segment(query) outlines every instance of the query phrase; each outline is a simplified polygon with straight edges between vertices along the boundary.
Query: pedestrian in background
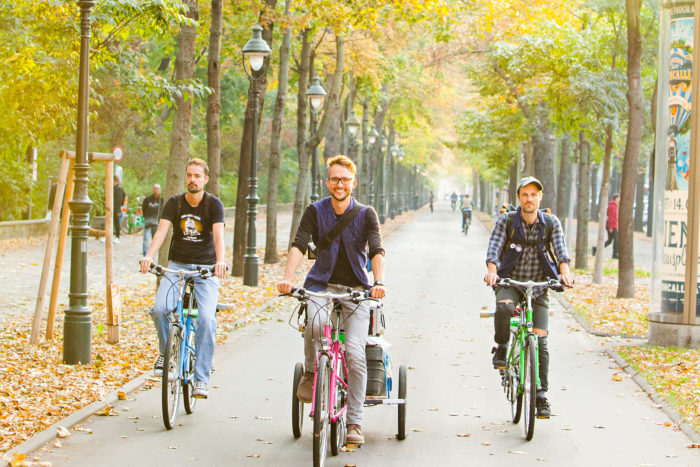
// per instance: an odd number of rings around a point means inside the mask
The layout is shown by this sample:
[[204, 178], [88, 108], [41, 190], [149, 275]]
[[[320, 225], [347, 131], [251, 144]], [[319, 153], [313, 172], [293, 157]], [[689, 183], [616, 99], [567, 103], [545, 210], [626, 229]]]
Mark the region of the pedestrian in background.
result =
[[143, 252], [143, 256], [145, 256], [154, 235], [157, 230], [160, 216], [163, 206], [163, 199], [161, 196], [161, 186], [158, 184], [154, 184], [152, 188], [152, 194], [144, 199], [142, 203], [142, 212], [144, 219]]
[[[613, 247], [613, 252], [612, 259], [618, 259], [618, 213], [619, 193], [615, 193], [609, 202], [607, 209], [606, 231], [608, 237], [604, 245], [605, 248], [612, 243]], [[596, 246], [592, 246], [592, 255], [595, 256], [597, 251]]]
[[120, 243], [120, 225], [123, 213], [121, 208], [127, 203], [127, 196], [124, 190], [120, 184], [120, 179], [116, 174], [113, 178], [114, 182], [113, 189], [113, 218], [115, 239], [113, 239], [113, 243]]

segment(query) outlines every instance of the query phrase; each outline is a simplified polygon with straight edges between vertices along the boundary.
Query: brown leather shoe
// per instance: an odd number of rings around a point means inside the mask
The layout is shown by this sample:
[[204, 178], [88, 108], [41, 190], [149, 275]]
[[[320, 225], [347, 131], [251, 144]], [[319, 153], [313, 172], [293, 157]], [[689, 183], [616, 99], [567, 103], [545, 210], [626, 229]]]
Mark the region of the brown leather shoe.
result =
[[299, 382], [297, 389], [296, 395], [299, 400], [305, 403], [311, 403], [312, 399], [313, 387], [314, 373], [305, 372], [302, 376]]
[[365, 440], [360, 425], [353, 424], [349, 424], [347, 427], [346, 444], [350, 444], [359, 445], [364, 444]]

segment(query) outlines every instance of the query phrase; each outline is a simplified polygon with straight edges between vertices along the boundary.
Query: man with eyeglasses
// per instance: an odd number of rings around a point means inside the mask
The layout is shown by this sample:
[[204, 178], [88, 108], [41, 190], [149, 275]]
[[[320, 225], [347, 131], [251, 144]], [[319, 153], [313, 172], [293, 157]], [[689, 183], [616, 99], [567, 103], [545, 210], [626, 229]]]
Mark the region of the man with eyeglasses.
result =
[[[384, 253], [377, 214], [373, 208], [360, 205], [351, 195], [357, 184], [355, 164], [346, 156], [340, 155], [328, 160], [327, 165], [329, 175], [326, 181], [330, 196], [308, 206], [304, 213], [288, 256], [284, 278], [278, 285], [280, 293], [289, 293], [293, 286], [295, 273], [312, 239], [314, 244], [321, 246], [321, 242], [346, 215], [354, 215], [346, 226], [325, 248], [317, 250], [317, 259], [306, 278], [303, 288], [316, 292], [345, 293], [348, 287], [358, 290], [369, 290], [372, 298], [383, 298], [386, 292], [384, 284]], [[370, 319], [369, 302], [355, 304], [348, 301], [342, 301], [343, 325], [345, 332], [345, 353], [348, 370], [347, 444], [364, 444], [364, 438], [361, 427], [367, 380], [365, 348]], [[305, 371], [297, 389], [297, 397], [308, 404], [312, 398], [316, 350], [323, 332], [323, 327], [328, 318], [328, 308], [325, 302], [317, 299], [309, 301], [307, 324], [304, 335]], [[366, 268], [368, 248], [375, 283], [370, 284]]]

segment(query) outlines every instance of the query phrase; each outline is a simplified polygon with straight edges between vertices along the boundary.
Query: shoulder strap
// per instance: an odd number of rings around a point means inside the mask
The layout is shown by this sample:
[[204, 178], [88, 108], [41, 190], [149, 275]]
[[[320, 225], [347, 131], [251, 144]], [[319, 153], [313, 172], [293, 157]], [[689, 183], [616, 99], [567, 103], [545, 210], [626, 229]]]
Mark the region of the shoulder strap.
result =
[[509, 211], [505, 213], [507, 217], [506, 224], [506, 240], [501, 251], [501, 257], [507, 251], [510, 246], [514, 232], [514, 228], [513, 227], [515, 211]]
[[317, 246], [317, 253], [324, 249], [328, 247], [342, 231], [354, 218], [359, 212], [363, 207], [360, 203], [355, 203], [353, 209], [344, 215], [341, 219], [327, 235], [319, 241], [319, 243]]

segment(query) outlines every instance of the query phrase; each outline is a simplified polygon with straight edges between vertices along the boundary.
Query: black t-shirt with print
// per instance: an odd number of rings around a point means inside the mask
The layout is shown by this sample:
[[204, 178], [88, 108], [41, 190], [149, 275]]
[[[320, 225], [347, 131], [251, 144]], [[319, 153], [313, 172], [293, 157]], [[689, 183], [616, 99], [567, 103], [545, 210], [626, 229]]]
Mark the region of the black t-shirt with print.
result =
[[[161, 214], [161, 219], [165, 219], [171, 222], [173, 226], [173, 234], [170, 251], [169, 259], [178, 262], [188, 264], [215, 265], [216, 261], [215, 249], [212, 231], [212, 223], [224, 223], [224, 212], [223, 203], [214, 196], [205, 192], [204, 196], [209, 198], [207, 203], [204, 197], [197, 207], [191, 206], [183, 196], [181, 204], [181, 212], [178, 213], [178, 198], [184, 195], [175, 195], [166, 202]], [[205, 216], [204, 207], [208, 203], [209, 214]]]

